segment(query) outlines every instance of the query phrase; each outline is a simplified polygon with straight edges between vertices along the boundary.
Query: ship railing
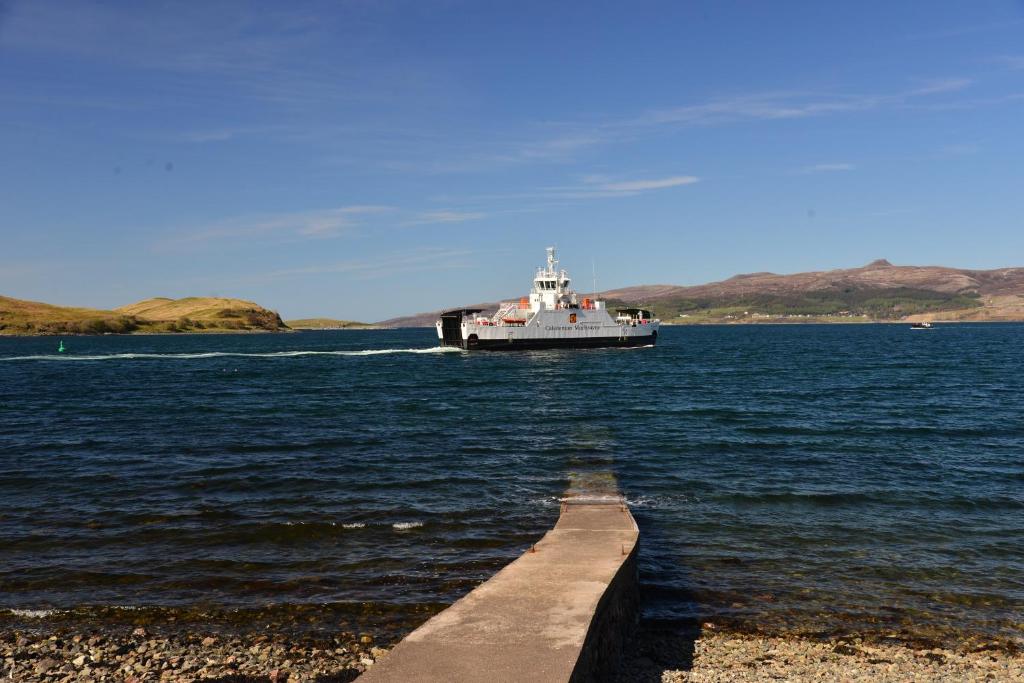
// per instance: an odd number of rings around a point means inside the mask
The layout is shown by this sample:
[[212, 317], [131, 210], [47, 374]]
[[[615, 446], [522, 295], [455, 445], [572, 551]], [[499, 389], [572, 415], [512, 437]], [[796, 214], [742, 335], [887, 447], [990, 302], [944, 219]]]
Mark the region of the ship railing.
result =
[[526, 308], [515, 302], [510, 303], [504, 303], [500, 306], [496, 317], [520, 317], [521, 313], [527, 310]]
[[509, 325], [522, 325], [526, 323], [528, 316], [528, 310], [523, 307], [521, 302], [503, 302], [494, 317], [496, 324], [504, 326]]

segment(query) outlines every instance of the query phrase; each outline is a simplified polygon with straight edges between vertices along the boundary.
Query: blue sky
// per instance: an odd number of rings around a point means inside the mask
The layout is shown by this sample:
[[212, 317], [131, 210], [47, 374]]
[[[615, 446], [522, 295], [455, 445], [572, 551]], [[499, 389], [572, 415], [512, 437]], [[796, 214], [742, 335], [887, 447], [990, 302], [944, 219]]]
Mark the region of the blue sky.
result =
[[600, 289], [648, 283], [696, 284], [750, 271], [790, 272], [856, 266], [884, 257], [896, 263], [986, 268], [1024, 264], [1024, 2], [585, 2], [201, 2], [12, 1], [0, 3], [0, 294], [64, 304], [112, 307], [150, 296], [222, 295], [252, 299], [292, 317], [319, 315], [367, 320], [522, 294], [549, 243], [555, 244], [581, 289], [589, 289], [593, 261]]

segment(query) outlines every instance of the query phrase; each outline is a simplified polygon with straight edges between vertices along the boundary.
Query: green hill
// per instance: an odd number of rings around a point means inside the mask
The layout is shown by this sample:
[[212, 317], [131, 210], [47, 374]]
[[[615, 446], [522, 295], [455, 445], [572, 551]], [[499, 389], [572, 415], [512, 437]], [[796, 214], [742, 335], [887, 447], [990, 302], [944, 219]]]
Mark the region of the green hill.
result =
[[[651, 302], [649, 307], [656, 316], [666, 322], [724, 322], [793, 321], [811, 319], [826, 319], [830, 321], [897, 320], [920, 314], [935, 314], [947, 311], [971, 309], [981, 307], [980, 297], [976, 292], [948, 293], [905, 288], [866, 289], [837, 288], [819, 291], [785, 294], [766, 294], [753, 293], [719, 299], [708, 297], [669, 297]], [[610, 299], [609, 306], [628, 305], [626, 301]]]

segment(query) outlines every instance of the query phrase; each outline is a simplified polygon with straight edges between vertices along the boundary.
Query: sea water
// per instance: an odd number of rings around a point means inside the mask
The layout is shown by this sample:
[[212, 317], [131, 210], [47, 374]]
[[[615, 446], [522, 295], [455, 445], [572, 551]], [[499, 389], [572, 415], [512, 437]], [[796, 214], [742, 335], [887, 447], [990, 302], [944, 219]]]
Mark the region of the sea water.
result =
[[737, 628], [820, 634], [866, 632], [900, 638], [1020, 640], [1024, 583], [1024, 325], [960, 323], [921, 332], [902, 325], [664, 327], [656, 348], [487, 354], [437, 348], [434, 330], [332, 331], [289, 334], [68, 337], [61, 355], [54, 338], [0, 338], [0, 625], [49, 619], [110, 618], [126, 610], [284, 629], [377, 629], [398, 636], [462, 595], [523, 551], [553, 524], [570, 477], [593, 472], [614, 474], [641, 527], [640, 564], [644, 617], [671, 625], [710, 621]]

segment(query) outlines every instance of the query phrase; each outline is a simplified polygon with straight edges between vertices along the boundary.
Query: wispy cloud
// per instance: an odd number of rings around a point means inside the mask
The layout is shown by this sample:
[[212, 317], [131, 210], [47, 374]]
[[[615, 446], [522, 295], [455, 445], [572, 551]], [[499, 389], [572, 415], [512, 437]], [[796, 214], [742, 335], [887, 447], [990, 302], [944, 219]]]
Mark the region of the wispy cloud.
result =
[[978, 108], [1018, 102], [1024, 99], [1024, 92], [1020, 92], [984, 97], [965, 98], [957, 100], [937, 102], [917, 102], [904, 104], [904, 108], [929, 111], [955, 111], [972, 110]]
[[894, 92], [857, 93], [778, 90], [711, 98], [677, 106], [646, 110], [625, 117], [583, 122], [550, 122], [543, 125], [544, 132], [536, 142], [521, 141], [478, 142], [474, 146], [491, 152], [473, 152], [440, 160], [435, 156], [423, 161], [387, 161], [382, 164], [389, 169], [427, 173], [459, 173], [483, 171], [521, 163], [579, 161], [581, 154], [600, 146], [629, 142], [640, 138], [659, 136], [674, 130], [761, 121], [785, 121], [854, 113], [927, 106], [961, 105], [965, 100], [948, 98], [953, 94], [968, 89], [973, 83], [972, 79], [961, 77], [947, 77], [923, 81]]
[[584, 176], [582, 185], [545, 188], [534, 196], [550, 199], [564, 199], [581, 200], [614, 197], [628, 197], [647, 192], [689, 185], [699, 182], [700, 178], [689, 175], [678, 175], [659, 178], [634, 179], [628, 180], [616, 179], [603, 175]]
[[260, 279], [293, 277], [310, 275], [348, 273], [374, 277], [392, 276], [396, 273], [418, 270], [435, 270], [470, 267], [471, 263], [465, 259], [475, 252], [466, 249], [423, 248], [418, 250], [381, 259], [348, 260], [282, 269], [265, 274]]
[[143, 85], [124, 100], [136, 105], [146, 101], [152, 105], [173, 101], [175, 105], [241, 100], [280, 107], [289, 112], [304, 106], [321, 107], [385, 99], [429, 94], [445, 78], [416, 63], [394, 64], [386, 60], [324, 59], [321, 50], [328, 44], [357, 57], [378, 50], [373, 23], [363, 20], [361, 9], [343, 5], [335, 12], [323, 12], [312, 6], [304, 9], [272, 5], [254, 8], [224, 3], [193, 3], [175, 6], [144, 3], [110, 4], [93, 2], [14, 2], [3, 38], [5, 49], [21, 53], [67, 55], [83, 61], [157, 73], [157, 78], [142, 80]]
[[992, 61], [1003, 65], [1012, 70], [1024, 70], [1024, 55], [1001, 55], [994, 58]]
[[855, 169], [855, 165], [848, 163], [822, 163], [804, 167], [801, 170], [802, 173], [819, 173], [832, 172], [851, 171]]
[[264, 237], [287, 237], [293, 239], [306, 239], [335, 237], [360, 224], [361, 217], [391, 211], [393, 207], [374, 205], [349, 205], [330, 209], [298, 212], [233, 217], [212, 223], [180, 231], [178, 235], [164, 242], [161, 246], [185, 246], [226, 239]]
[[389, 210], [391, 207], [364, 205], [362, 206], [351, 206], [320, 212], [314, 212], [303, 217], [297, 224], [297, 230], [299, 235], [318, 237], [330, 237], [338, 235], [345, 229], [353, 226], [356, 222], [353, 216], [365, 214], [374, 214]]
[[918, 33], [907, 36], [908, 40], [922, 40], [941, 39], [1002, 30], [1014, 29], [1021, 25], [1024, 21], [1017, 19], [1001, 21], [953, 27]]
[[488, 215], [496, 213], [519, 213], [558, 206], [563, 207], [580, 200], [591, 200], [605, 198], [628, 197], [645, 193], [690, 185], [701, 181], [700, 177], [689, 175], [678, 175], [659, 178], [633, 179], [623, 179], [604, 174], [588, 174], [579, 178], [578, 184], [542, 187], [521, 192], [475, 195], [460, 198], [465, 202], [492, 202], [511, 201], [515, 202], [515, 208], [499, 211], [491, 211]]
[[700, 103], [650, 111], [631, 119], [605, 124], [613, 128], [631, 128], [635, 129], [670, 126], [691, 126], [710, 125], [749, 120], [774, 120], [795, 119], [876, 109], [886, 106], [897, 106], [917, 98], [963, 90], [971, 85], [971, 79], [957, 77], [933, 80], [900, 92], [884, 94], [840, 94], [794, 92], [790, 91], [769, 92], [715, 99]]
[[804, 94], [787, 92], [753, 94], [712, 100], [705, 102], [649, 111], [635, 118], [611, 124], [615, 127], [635, 128], [675, 126], [697, 126], [729, 123], [748, 119], [769, 120], [798, 118], [870, 108], [877, 105], [877, 96], [859, 96], [839, 95], [828, 97], [817, 97]]
[[608, 141], [607, 137], [589, 132], [568, 132], [562, 136], [539, 136], [538, 140], [520, 139], [503, 139], [506, 135], [495, 135], [493, 139], [483, 139], [475, 142], [463, 150], [453, 149], [451, 144], [446, 143], [444, 152], [447, 156], [440, 156], [433, 150], [429, 150], [429, 158], [420, 160], [412, 159], [390, 159], [377, 162], [377, 166], [390, 170], [431, 174], [472, 173], [535, 163], [568, 163], [577, 161], [580, 154], [588, 149], [600, 146]]
[[880, 218], [912, 214], [918, 212], [918, 209], [910, 208], [903, 208], [901, 209], [897, 209], [879, 210], [867, 213], [866, 216], [877, 218]]
[[511, 155], [512, 159], [525, 161], [534, 160], [565, 160], [570, 158], [578, 151], [601, 144], [606, 141], [601, 137], [594, 134], [580, 134], [553, 138], [536, 142], [523, 144]]
[[610, 182], [599, 185], [602, 190], [616, 192], [630, 193], [674, 187], [691, 184], [698, 182], [699, 178], [692, 176], [672, 176], [665, 178], [626, 181], [620, 182]]
[[183, 142], [194, 143], [224, 142], [242, 137], [257, 135], [268, 135], [286, 131], [289, 127], [281, 126], [229, 126], [211, 129], [186, 131], [178, 135], [178, 139]]
[[968, 88], [974, 81], [968, 78], [946, 78], [931, 80], [922, 85], [912, 89], [900, 95], [890, 96], [897, 100], [958, 91]]
[[482, 219], [488, 215], [482, 212], [474, 211], [442, 210], [438, 210], [419, 213], [416, 217], [402, 223], [407, 226], [416, 225], [442, 223], [457, 223]]
[[981, 149], [978, 145], [969, 143], [957, 143], [955, 144], [948, 144], [943, 146], [938, 150], [937, 155], [942, 156], [960, 156], [978, 153]]

